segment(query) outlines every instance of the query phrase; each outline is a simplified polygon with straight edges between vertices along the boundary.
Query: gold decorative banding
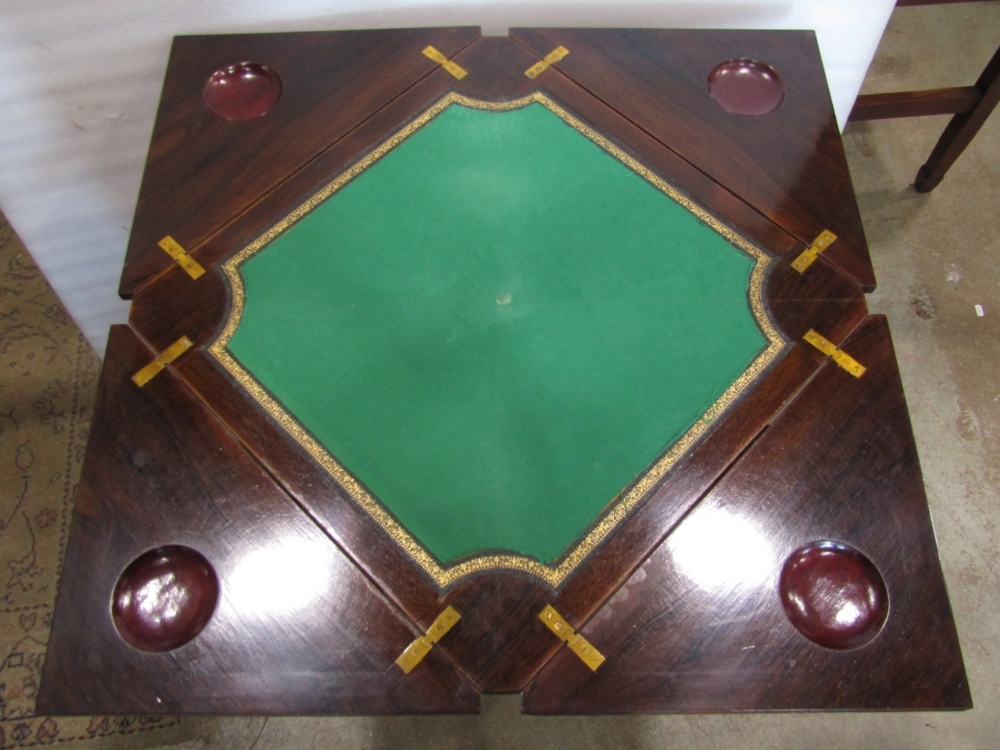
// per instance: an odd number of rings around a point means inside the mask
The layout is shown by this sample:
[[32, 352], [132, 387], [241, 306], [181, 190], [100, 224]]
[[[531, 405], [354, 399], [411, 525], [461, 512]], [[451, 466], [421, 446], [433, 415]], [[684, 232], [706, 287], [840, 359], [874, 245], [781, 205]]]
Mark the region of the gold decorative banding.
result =
[[[629, 516], [671, 469], [786, 348], [787, 343], [768, 316], [764, 302], [764, 282], [773, 258], [673, 187], [628, 154], [540, 92], [514, 100], [502, 102], [481, 101], [450, 92], [330, 182], [266, 232], [220, 264], [231, 291], [231, 305], [227, 319], [207, 350], [268, 414], [341, 485], [346, 492], [442, 590], [463, 579], [487, 571], [502, 570], [528, 573], [556, 589]], [[240, 364], [227, 348], [240, 324], [245, 306], [245, 290], [240, 270], [241, 265], [451, 105], [457, 105], [485, 111], [511, 111], [536, 103], [540, 104], [691, 213], [755, 261], [748, 287], [748, 301], [757, 324], [768, 342], [766, 347], [706, 411], [637, 481], [609, 503], [609, 507], [563, 557], [549, 564], [515, 553], [488, 553], [474, 556], [444, 566], [398, 522], [374, 496]]]

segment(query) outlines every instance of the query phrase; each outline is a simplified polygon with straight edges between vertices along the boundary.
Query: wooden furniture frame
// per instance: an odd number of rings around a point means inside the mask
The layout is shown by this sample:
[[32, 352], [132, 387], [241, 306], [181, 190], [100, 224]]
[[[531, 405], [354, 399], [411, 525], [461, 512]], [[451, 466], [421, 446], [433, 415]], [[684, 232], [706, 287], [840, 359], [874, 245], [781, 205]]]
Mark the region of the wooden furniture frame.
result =
[[[1000, 46], [974, 85], [928, 90], [859, 95], [848, 121], [858, 121], [949, 114], [955, 115], [945, 129], [924, 165], [919, 170], [914, 182], [917, 192], [926, 193], [938, 186], [946, 173], [970, 143], [1000, 101]], [[897, 7], [965, 2], [969, 0], [898, 0]]]
[[[177, 38], [171, 55], [121, 285], [133, 302], [130, 324], [112, 329], [39, 699], [41, 711], [71, 713], [388, 713], [475, 712], [480, 692], [522, 692], [528, 713], [580, 713], [969, 707], [970, 697], [937, 554], [887, 322], [867, 313], [864, 296], [874, 277], [814, 37], [806, 32], [515, 29], [508, 38], [483, 38], [475, 28]], [[231, 302], [219, 264], [448, 92], [503, 102], [541, 91], [775, 259], [763, 301], [790, 346], [569, 578], [556, 587], [529, 575], [494, 570], [441, 589], [350, 498], [342, 486], [259, 409], [206, 352]], [[867, 645], [829, 649], [806, 637], [786, 618], [779, 594], [780, 567], [799, 548], [820, 539], [861, 550], [884, 581], [892, 611]], [[178, 648], [146, 652], [123, 641], [111, 615], [111, 596], [129, 563], [163, 545], [182, 545], [202, 553], [218, 576], [222, 596], [205, 630]], [[248, 59], [278, 70], [285, 88], [279, 105], [260, 119], [233, 124], [206, 112], [199, 93], [213, 70]], [[772, 114], [754, 117], [729, 113], [707, 94], [705, 79], [716, 64], [735, 58], [765, 61], [782, 75], [785, 101]], [[731, 573], [705, 580], [712, 564], [689, 564], [692, 543]], [[407, 672], [395, 665], [409, 644], [427, 655]], [[168, 234], [184, 249], [175, 262], [157, 243]], [[132, 377], [154, 360], [159, 373], [139, 388]], [[605, 660], [594, 672], [588, 649], [599, 649]], [[209, 271], [192, 279], [190, 260]], [[439, 628], [450, 608], [461, 617]], [[827, 229], [838, 239], [813, 243]], [[191, 346], [164, 354], [185, 337]], [[822, 333], [820, 348], [803, 338]]]

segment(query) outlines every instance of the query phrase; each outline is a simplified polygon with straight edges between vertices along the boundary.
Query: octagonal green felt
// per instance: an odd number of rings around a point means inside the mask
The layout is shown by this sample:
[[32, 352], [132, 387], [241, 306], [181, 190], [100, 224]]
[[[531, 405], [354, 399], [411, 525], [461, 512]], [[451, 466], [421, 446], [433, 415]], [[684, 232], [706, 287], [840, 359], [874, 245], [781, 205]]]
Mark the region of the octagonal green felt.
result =
[[342, 464], [365, 484], [415, 538], [442, 563], [474, 553], [504, 549], [548, 563], [560, 557], [615, 497], [689, 429], [767, 346], [748, 304], [747, 288], [754, 261], [656, 187], [539, 103], [508, 111], [485, 111], [452, 104], [241, 265], [246, 306], [227, 350]]

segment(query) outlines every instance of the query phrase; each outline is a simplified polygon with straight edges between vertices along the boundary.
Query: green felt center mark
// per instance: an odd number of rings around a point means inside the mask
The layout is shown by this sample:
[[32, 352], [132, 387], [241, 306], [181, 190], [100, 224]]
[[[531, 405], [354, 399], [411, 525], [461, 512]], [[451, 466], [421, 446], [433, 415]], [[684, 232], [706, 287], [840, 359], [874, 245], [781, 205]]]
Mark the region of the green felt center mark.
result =
[[693, 425], [768, 345], [748, 304], [748, 281], [755, 262], [663, 192], [539, 103], [508, 111], [484, 111], [452, 104], [241, 265], [246, 307], [227, 348], [247, 370], [443, 564], [476, 552], [506, 550], [548, 563], [560, 557], [612, 500]]

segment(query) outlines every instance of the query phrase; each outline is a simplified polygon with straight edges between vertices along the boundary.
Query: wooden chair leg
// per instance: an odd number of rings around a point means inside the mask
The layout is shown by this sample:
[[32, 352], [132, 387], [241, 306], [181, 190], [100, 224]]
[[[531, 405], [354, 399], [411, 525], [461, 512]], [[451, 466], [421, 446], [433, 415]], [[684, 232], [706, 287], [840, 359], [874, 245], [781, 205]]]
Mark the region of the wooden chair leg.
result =
[[1000, 100], [1000, 47], [986, 67], [975, 86], [982, 93], [979, 101], [970, 111], [955, 115], [944, 131], [926, 162], [919, 170], [915, 182], [916, 192], [927, 193], [934, 189], [941, 181], [947, 171], [965, 149], [987, 119]]

